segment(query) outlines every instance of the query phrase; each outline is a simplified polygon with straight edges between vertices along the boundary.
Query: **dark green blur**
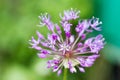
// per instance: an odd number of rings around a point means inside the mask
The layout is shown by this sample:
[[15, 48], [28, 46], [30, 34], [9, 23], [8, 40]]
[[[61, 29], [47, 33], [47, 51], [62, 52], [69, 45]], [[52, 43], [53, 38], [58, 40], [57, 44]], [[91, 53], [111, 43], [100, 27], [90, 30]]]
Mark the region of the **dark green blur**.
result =
[[[0, 80], [62, 80], [63, 76], [63, 74], [59, 76], [57, 76], [55, 72], [54, 74], [51, 69], [47, 69], [46, 67], [46, 63], [47, 59], [41, 59], [36, 55], [37, 51], [30, 48], [29, 49], [30, 46], [28, 42], [31, 38], [31, 36], [36, 36], [36, 30], [40, 31], [42, 34], [46, 35], [47, 33], [47, 28], [45, 27], [41, 29], [41, 28], [37, 26], [39, 24], [39, 20], [38, 17], [41, 13], [45, 13], [46, 12], [50, 14], [52, 18], [53, 22], [59, 23], [60, 19], [59, 17], [59, 13], [62, 13], [64, 10], [72, 8], [76, 9], [81, 11], [80, 16], [82, 19], [87, 18], [91, 18], [92, 16], [99, 17], [100, 19], [103, 23], [102, 28], [103, 32], [96, 32], [93, 34], [99, 34], [99, 33], [103, 34], [106, 39], [106, 44], [104, 49], [100, 52], [101, 56], [95, 63], [91, 68], [85, 68], [86, 72], [84, 73], [78, 72], [74, 74], [72, 74], [68, 72], [68, 80], [117, 80], [119, 79], [114, 76], [114, 69], [116, 65], [119, 68], [116, 70], [120, 70], [120, 5], [120, 1], [118, 0], [0, 0]], [[120, 71], [118, 71], [119, 76], [120, 75]]]

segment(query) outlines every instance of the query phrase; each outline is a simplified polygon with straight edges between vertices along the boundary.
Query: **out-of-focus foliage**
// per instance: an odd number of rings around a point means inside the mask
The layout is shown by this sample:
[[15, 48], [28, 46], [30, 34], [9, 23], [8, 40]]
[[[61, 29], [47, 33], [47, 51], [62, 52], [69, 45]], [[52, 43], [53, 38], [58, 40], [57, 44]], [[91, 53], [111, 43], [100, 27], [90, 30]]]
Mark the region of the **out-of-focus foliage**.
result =
[[[118, 11], [117, 11], [119, 7], [120, 7], [116, 1], [120, 1], [118, 0], [115, 1], [113, 0], [65, 0], [0, 0], [0, 80], [57, 80], [62, 80], [63, 74], [60, 77], [56, 76], [56, 73], [54, 73], [50, 70], [45, 67], [46, 65], [46, 60], [44, 59], [39, 59], [36, 54], [37, 52], [29, 47], [28, 40], [31, 39], [31, 36], [36, 36], [35, 34], [36, 30], [40, 31], [42, 34], [47, 35], [47, 31], [45, 27], [42, 28], [42, 29], [38, 27], [39, 21], [38, 16], [42, 13], [48, 12], [52, 17], [53, 22], [59, 22], [60, 19], [58, 14], [66, 9], [75, 8], [81, 11], [81, 15], [80, 13], [81, 18], [90, 18], [94, 15], [96, 15], [96, 17], [100, 17], [101, 20], [103, 20], [103, 33], [108, 43], [106, 45], [105, 51], [103, 50], [105, 53], [102, 53], [103, 56], [106, 55], [105, 57], [109, 60], [113, 61], [113, 60], [117, 59], [119, 62], [120, 60], [119, 58], [120, 54], [118, 51], [120, 50], [120, 42], [119, 44], [120, 39], [119, 34], [120, 34], [119, 30], [120, 28]], [[80, 73], [78, 70], [78, 73], [74, 74], [68, 74], [68, 80], [106, 80], [106, 77], [109, 76], [110, 70], [111, 69], [110, 65], [107, 60], [106, 60], [102, 57], [98, 59], [93, 67], [86, 69], [86, 73]], [[114, 7], [110, 6], [112, 5], [114, 1]], [[113, 55], [117, 55], [114, 58]], [[107, 80], [111, 80], [109, 79], [107, 78]], [[108, 54], [111, 53], [111, 55]], [[104, 71], [106, 72], [101, 72]]]
[[[119, 37], [120, 31], [120, 15], [119, 17], [120, 11], [120, 0], [114, 0], [116, 1], [112, 0], [103, 0], [103, 5], [101, 9], [102, 9], [101, 15], [104, 23], [103, 24], [104, 28], [103, 26], [103, 32], [104, 32], [103, 34], [105, 35], [107, 42], [108, 45], [106, 45], [105, 54], [105, 55], [110, 61], [114, 63], [119, 63], [120, 65], [120, 35]], [[106, 5], [105, 3], [107, 3], [107, 7]]]

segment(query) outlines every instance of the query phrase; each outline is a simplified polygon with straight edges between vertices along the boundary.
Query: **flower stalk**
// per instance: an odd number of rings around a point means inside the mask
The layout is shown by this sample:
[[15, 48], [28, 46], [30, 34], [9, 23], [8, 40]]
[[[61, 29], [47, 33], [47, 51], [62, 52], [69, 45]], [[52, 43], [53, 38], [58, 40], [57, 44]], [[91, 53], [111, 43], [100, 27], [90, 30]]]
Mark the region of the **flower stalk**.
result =
[[64, 73], [63, 80], [67, 80], [67, 68], [64, 68]]

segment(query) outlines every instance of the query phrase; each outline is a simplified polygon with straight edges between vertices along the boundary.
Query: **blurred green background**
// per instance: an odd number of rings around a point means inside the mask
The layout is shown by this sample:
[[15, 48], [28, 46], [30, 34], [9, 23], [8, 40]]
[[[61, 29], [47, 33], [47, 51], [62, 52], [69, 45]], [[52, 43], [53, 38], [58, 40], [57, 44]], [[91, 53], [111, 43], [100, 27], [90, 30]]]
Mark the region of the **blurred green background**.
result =
[[36, 36], [35, 32], [38, 30], [45, 35], [47, 33], [46, 28], [42, 28], [42, 31], [39, 27], [35, 26], [38, 25], [39, 21], [38, 16], [42, 13], [47, 12], [52, 15], [52, 20], [55, 22], [59, 22], [60, 18], [59, 17], [59, 13], [62, 12], [67, 9], [74, 8], [75, 8], [81, 11], [80, 15], [82, 19], [87, 18], [91, 18], [92, 16], [99, 17], [100, 19], [103, 23], [102, 27], [103, 31], [99, 33], [102, 33], [106, 39], [107, 44], [106, 44], [104, 49], [100, 52], [101, 56], [95, 63], [91, 68], [86, 68], [86, 73], [80, 73], [79, 71], [75, 74], [68, 74], [68, 80], [120, 80], [120, 0], [0, 0], [0, 80], [62, 80], [63, 75], [59, 76], [59, 77], [49, 69], [45, 68], [47, 59], [42, 59], [38, 58], [36, 54], [38, 52], [34, 50], [29, 48], [28, 40], [31, 39], [31, 36]]

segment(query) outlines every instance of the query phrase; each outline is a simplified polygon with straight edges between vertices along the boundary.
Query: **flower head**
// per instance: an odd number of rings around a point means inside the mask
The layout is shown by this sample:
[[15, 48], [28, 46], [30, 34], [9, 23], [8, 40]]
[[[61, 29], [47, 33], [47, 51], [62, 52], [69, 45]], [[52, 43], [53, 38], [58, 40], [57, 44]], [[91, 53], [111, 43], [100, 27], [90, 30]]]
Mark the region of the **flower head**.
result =
[[[104, 39], [102, 35], [100, 34], [95, 37], [93, 37], [86, 39], [86, 35], [94, 30], [100, 31], [101, 29], [102, 28], [98, 27], [101, 23], [98, 18], [93, 18], [88, 20], [84, 20], [78, 21], [78, 23], [76, 26], [74, 31], [76, 31], [77, 35], [75, 35], [71, 33], [71, 29], [72, 25], [69, 20], [74, 20], [80, 17], [79, 16], [80, 11], [75, 10], [72, 9], [64, 11], [64, 15], [62, 16], [60, 16], [62, 20], [60, 22], [64, 31], [63, 32], [58, 24], [54, 24], [50, 19], [50, 17], [47, 13], [43, 14], [40, 16], [39, 17], [41, 21], [40, 20], [40, 25], [43, 26], [43, 25], [48, 27], [48, 29], [52, 32], [48, 34], [47, 39], [40, 33], [37, 30], [38, 39], [36, 40], [33, 36], [32, 39], [30, 41], [31, 47], [37, 50], [38, 50], [38, 56], [41, 58], [45, 58], [52, 57], [52, 59], [50, 60], [48, 60], [47, 65], [48, 68], [53, 68], [53, 72], [58, 72], [58, 75], [62, 73], [62, 67], [67, 68], [69, 69], [71, 73], [77, 72], [76, 68], [80, 68], [78, 69], [82, 72], [85, 72], [84, 68], [92, 66], [94, 62], [99, 56], [99, 51], [103, 48], [105, 43], [104, 44]], [[63, 38], [62, 33], [62, 32], [65, 33], [65, 38]]]

